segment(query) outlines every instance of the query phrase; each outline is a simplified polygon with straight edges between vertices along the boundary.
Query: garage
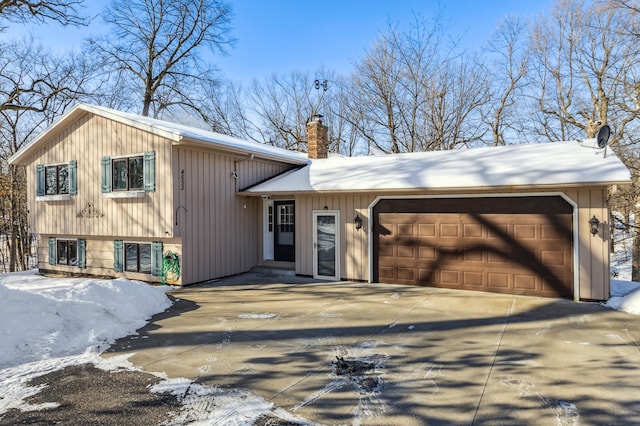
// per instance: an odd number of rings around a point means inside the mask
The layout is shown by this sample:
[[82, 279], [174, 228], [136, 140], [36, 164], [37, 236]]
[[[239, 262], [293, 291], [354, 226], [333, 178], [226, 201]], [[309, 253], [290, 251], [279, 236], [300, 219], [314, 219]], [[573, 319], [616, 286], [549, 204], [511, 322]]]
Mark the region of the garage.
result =
[[559, 195], [505, 197], [433, 198], [381, 199], [372, 208], [373, 282], [381, 282], [461, 289], [547, 297], [573, 298], [573, 207]]

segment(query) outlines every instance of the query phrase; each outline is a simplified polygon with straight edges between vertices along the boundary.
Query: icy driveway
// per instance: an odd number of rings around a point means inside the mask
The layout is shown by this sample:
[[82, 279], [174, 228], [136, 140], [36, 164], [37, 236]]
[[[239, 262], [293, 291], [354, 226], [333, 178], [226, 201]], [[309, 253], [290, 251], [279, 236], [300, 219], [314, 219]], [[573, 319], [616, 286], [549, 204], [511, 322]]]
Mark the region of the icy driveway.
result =
[[171, 293], [180, 300], [166, 313], [159, 315], [136, 336], [121, 340], [113, 348], [114, 353], [136, 353], [129, 360], [148, 371], [164, 371], [171, 377], [188, 377], [203, 383], [231, 389], [248, 389], [296, 415], [322, 424], [415, 425], [446, 423], [471, 424], [628, 424], [640, 421], [640, 362], [638, 317], [591, 304], [557, 300], [391, 285], [314, 281], [296, 277], [269, 277], [253, 274], [245, 274], [202, 286], [188, 287]]

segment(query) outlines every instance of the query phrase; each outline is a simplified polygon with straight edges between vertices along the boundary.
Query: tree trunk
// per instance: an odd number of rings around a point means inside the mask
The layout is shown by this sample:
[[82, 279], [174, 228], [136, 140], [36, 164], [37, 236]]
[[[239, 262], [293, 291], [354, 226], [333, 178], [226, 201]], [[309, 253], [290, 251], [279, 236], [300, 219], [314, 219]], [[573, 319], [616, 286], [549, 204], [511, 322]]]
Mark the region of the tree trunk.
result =
[[[633, 230], [633, 234], [632, 259], [632, 281], [640, 282], [640, 233], [638, 229], [637, 224], [634, 223]], [[634, 208], [634, 215], [636, 219], [640, 217], [640, 209]]]

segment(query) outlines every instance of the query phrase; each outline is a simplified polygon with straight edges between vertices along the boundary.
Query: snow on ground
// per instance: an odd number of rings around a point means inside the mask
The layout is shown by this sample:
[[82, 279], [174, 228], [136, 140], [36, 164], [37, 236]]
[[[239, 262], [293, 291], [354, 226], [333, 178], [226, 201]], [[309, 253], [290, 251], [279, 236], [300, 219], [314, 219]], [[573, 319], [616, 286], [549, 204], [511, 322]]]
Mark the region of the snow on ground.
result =
[[[170, 287], [157, 287], [125, 279], [107, 280], [71, 278], [45, 278], [33, 272], [0, 274], [0, 416], [10, 409], [37, 410], [54, 407], [54, 404], [32, 405], [25, 402], [26, 398], [39, 392], [40, 388], [25, 386], [30, 379], [70, 366], [91, 363], [106, 371], [121, 368], [136, 369], [125, 357], [102, 358], [99, 354], [118, 338], [133, 334], [146, 323], [153, 314], [164, 311], [172, 304], [164, 292]], [[258, 396], [242, 390], [226, 390], [194, 383], [187, 379], [169, 379], [158, 373], [164, 380], [150, 390], [156, 392], [168, 392], [177, 396], [182, 403], [184, 409], [171, 420], [176, 424], [187, 422], [210, 424], [223, 419], [228, 425], [251, 425], [261, 415], [275, 415], [283, 419], [306, 425], [305, 421], [275, 407], [269, 402]], [[640, 315], [640, 283], [631, 282], [630, 236], [619, 230], [616, 242], [616, 252], [611, 255], [612, 296], [605, 306], [634, 314]], [[269, 317], [274, 314], [266, 313], [259, 317]]]
[[[172, 304], [164, 292], [171, 287], [155, 287], [144, 283], [123, 279], [107, 280], [72, 278], [46, 278], [31, 272], [0, 274], [0, 420], [4, 413], [13, 408], [30, 411], [54, 408], [55, 404], [30, 405], [24, 400], [42, 389], [25, 385], [32, 379], [69, 366], [91, 363], [102, 369], [110, 371], [122, 368], [136, 369], [125, 357], [102, 358], [99, 354], [118, 338], [133, 334], [147, 323], [151, 315], [164, 311]], [[250, 425], [262, 415], [268, 414], [301, 424], [306, 422], [274, 406], [263, 398], [246, 391], [224, 391], [217, 388], [193, 383], [187, 379], [168, 379], [161, 373], [151, 373], [165, 379], [150, 390], [156, 392], [168, 392], [178, 396], [184, 407], [171, 424], [181, 424], [185, 421], [206, 424], [223, 418], [227, 425]]]

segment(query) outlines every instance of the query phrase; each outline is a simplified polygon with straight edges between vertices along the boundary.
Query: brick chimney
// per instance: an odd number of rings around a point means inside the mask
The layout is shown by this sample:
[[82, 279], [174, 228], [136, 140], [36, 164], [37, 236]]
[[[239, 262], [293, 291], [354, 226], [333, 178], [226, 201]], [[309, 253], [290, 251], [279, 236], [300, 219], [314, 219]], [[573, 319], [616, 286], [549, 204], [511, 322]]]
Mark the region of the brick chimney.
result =
[[307, 134], [307, 145], [308, 157], [312, 159], [323, 159], [328, 157], [328, 127], [322, 124], [322, 115], [318, 114], [314, 114], [306, 126]]

